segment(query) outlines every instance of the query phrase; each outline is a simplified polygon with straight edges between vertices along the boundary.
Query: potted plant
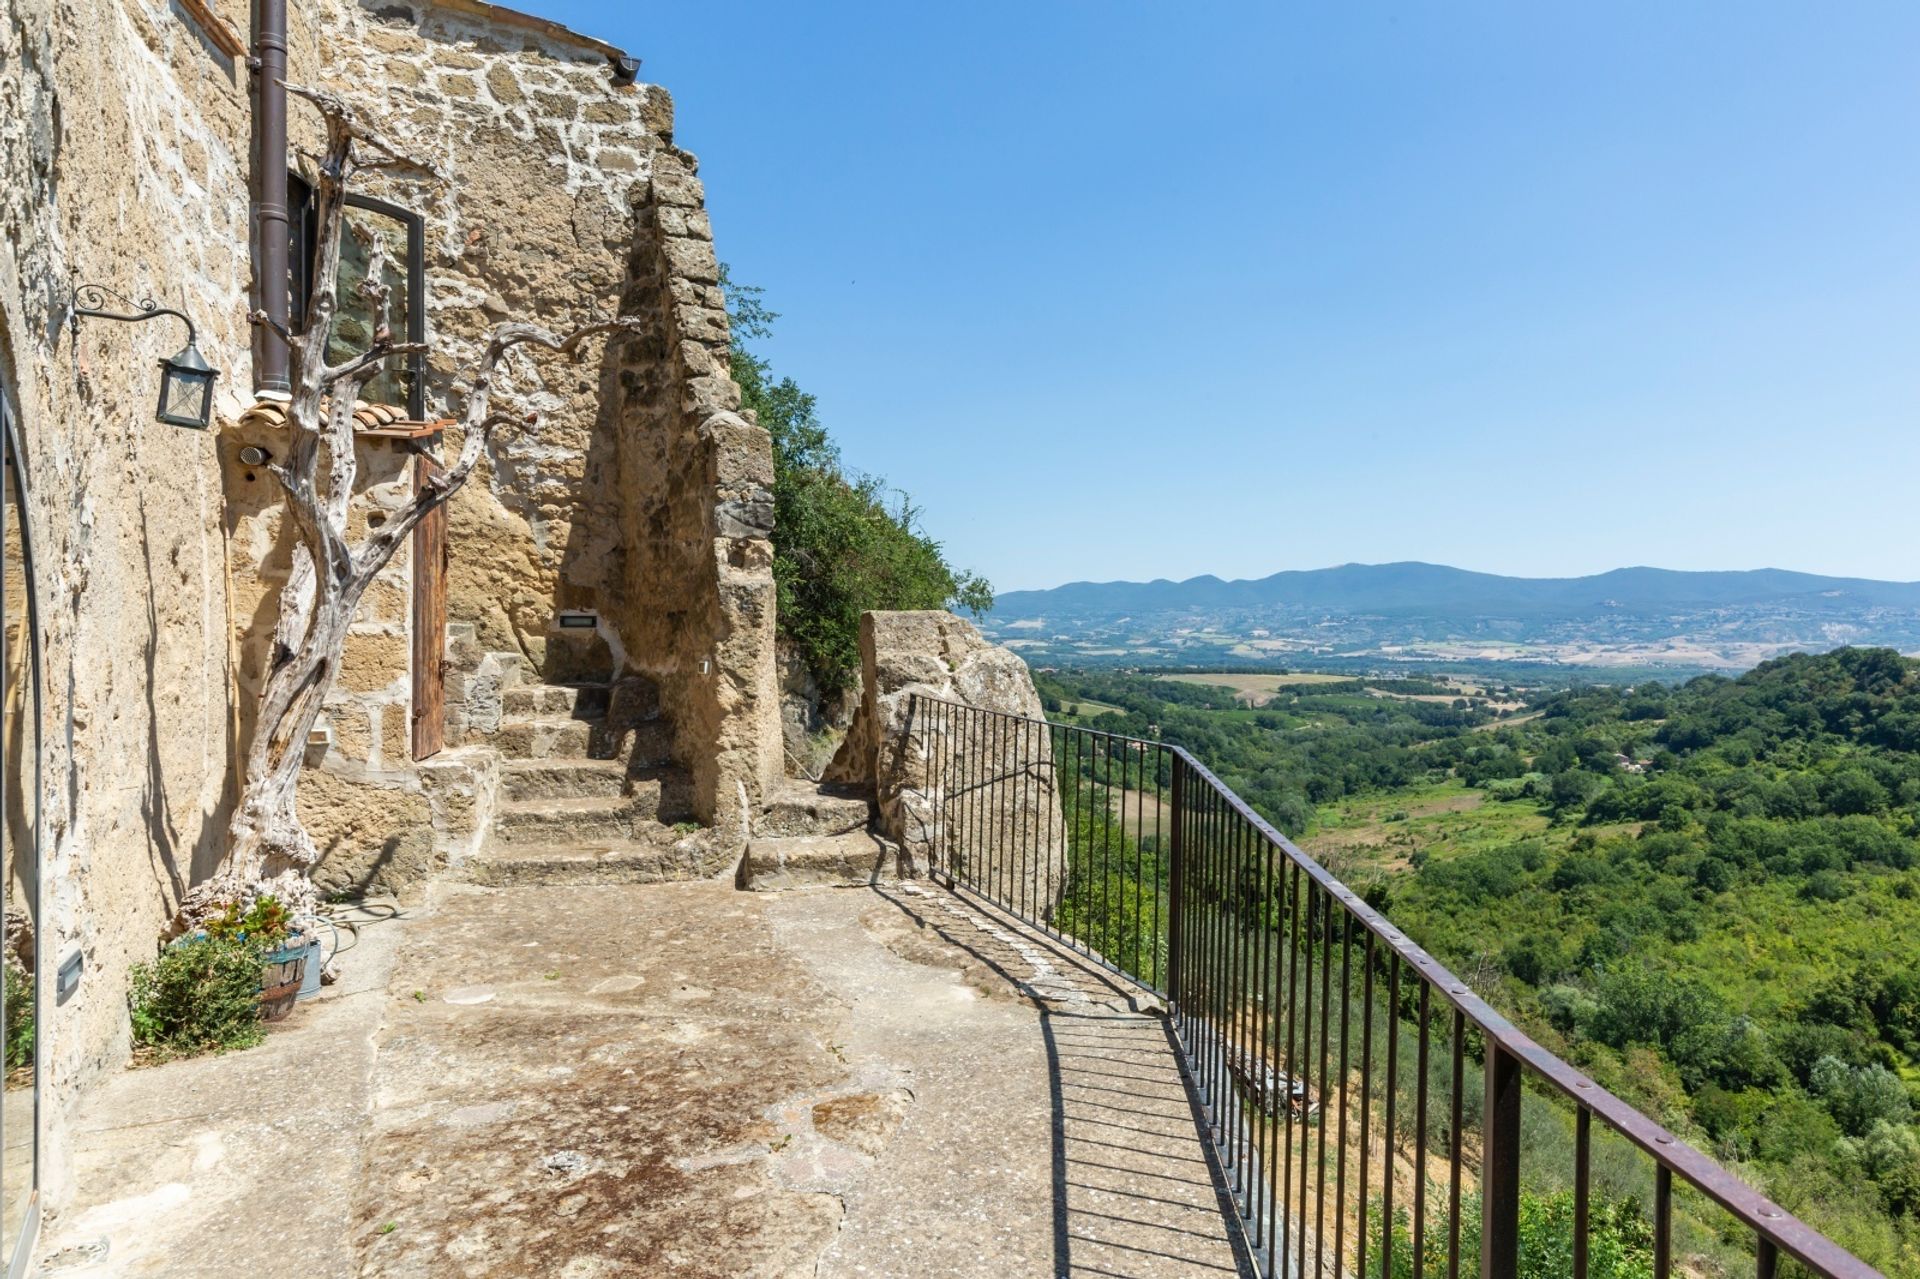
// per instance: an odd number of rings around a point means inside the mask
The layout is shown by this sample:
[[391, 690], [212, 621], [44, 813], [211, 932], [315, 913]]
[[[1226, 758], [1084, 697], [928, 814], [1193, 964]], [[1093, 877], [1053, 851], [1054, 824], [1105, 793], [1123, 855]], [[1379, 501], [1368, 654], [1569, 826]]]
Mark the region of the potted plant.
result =
[[245, 942], [260, 952], [262, 968], [259, 998], [261, 1019], [270, 1022], [283, 1019], [292, 1010], [310, 963], [317, 962], [318, 938], [299, 930], [284, 904], [272, 895], [261, 895], [243, 912], [238, 902], [229, 904], [224, 913], [208, 922], [205, 933], [215, 940]]

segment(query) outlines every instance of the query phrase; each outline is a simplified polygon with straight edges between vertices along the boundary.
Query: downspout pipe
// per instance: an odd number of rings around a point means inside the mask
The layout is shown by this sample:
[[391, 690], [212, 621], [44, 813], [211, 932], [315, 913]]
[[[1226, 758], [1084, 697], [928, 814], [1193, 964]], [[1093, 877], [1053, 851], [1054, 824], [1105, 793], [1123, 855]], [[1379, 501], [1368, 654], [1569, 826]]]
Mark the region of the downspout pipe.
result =
[[[253, 51], [249, 63], [252, 80], [251, 224], [254, 307], [286, 328], [289, 322], [289, 270], [290, 214], [288, 205], [287, 130], [287, 0], [254, 0]], [[263, 399], [290, 399], [289, 351], [285, 342], [268, 324], [253, 325], [254, 392]]]

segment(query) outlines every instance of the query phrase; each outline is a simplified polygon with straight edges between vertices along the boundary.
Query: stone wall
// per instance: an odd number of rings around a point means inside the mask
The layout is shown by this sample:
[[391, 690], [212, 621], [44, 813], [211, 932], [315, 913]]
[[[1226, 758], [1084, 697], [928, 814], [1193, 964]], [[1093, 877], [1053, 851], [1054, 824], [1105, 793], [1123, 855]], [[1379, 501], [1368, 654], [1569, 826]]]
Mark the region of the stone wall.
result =
[[[1068, 849], [1048, 733], [1022, 730], [1004, 718], [967, 717], [942, 705], [915, 704], [915, 695], [1023, 720], [1044, 721], [1044, 711], [1025, 663], [1012, 651], [990, 644], [970, 622], [941, 611], [869, 612], [861, 618], [862, 695], [851, 726], [824, 779], [830, 782], [872, 785], [882, 833], [899, 844], [915, 866], [963, 876], [991, 864], [995, 883], [1009, 886], [1023, 908], [1048, 913], [1058, 900], [1068, 869]], [[969, 819], [964, 829], [949, 819], [963, 811]]]
[[[557, 328], [600, 314], [637, 313], [650, 322], [646, 336], [577, 364], [517, 356], [495, 392], [496, 404], [514, 415], [538, 414], [534, 427], [501, 431], [473, 479], [449, 506], [449, 618], [472, 629], [475, 648], [450, 693], [455, 746], [471, 709], [458, 700], [487, 652], [519, 653], [546, 679], [651, 680], [676, 731], [676, 757], [693, 775], [696, 813], [705, 821], [732, 820], [742, 788], [754, 800], [779, 769], [777, 698], [772, 664], [771, 447], [764, 432], [734, 415], [740, 394], [727, 375], [727, 330], [711, 235], [692, 156], [673, 147], [673, 102], [659, 86], [613, 84], [605, 46], [465, 0], [416, 0], [412, 3], [344, 4], [320, 23], [320, 53], [337, 88], [378, 104], [373, 113], [406, 152], [436, 164], [453, 179], [436, 188], [368, 189], [421, 211], [427, 220], [431, 414], [457, 412], [466, 370], [493, 323], [525, 318]], [[560, 610], [598, 613], [597, 631], [558, 630]]]
[[773, 470], [770, 436], [738, 414], [741, 393], [728, 374], [728, 327], [703, 191], [692, 156], [667, 145], [654, 154], [647, 185], [636, 190], [636, 236], [630, 261], [630, 285], [622, 309], [645, 319], [646, 331], [623, 346], [618, 375], [616, 458], [622, 543], [617, 561], [623, 569], [614, 614], [630, 668], [653, 679], [677, 731], [676, 758], [692, 772], [695, 810], [703, 822], [734, 824], [781, 774], [779, 693], [774, 654], [775, 590], [772, 569]]
[[[417, 210], [427, 222], [429, 414], [454, 413], [489, 329], [503, 320], [526, 320], [561, 329], [595, 315], [613, 315], [627, 284], [626, 265], [634, 235], [629, 196], [647, 181], [652, 153], [672, 137], [672, 101], [657, 86], [613, 84], [605, 46], [539, 24], [503, 23], [490, 5], [398, 0], [378, 5], [341, 2], [320, 24], [320, 52], [332, 87], [362, 103], [409, 155], [437, 165], [450, 180], [438, 185], [367, 183], [363, 190]], [[494, 394], [498, 406], [516, 415], [539, 414], [532, 428], [501, 429], [481, 469], [450, 507], [450, 617], [473, 623], [482, 649], [522, 653], [551, 675], [607, 675], [607, 669], [579, 670], [569, 654], [549, 653], [558, 609], [599, 609], [613, 552], [618, 495], [607, 482], [613, 423], [598, 349], [579, 365], [534, 355], [513, 357]], [[598, 661], [608, 663], [612, 637], [604, 637]]]
[[[426, 415], [433, 419], [458, 415], [471, 369], [495, 323], [521, 319], [560, 329], [615, 311], [633, 234], [627, 192], [645, 179], [650, 153], [671, 130], [671, 101], [656, 87], [613, 84], [607, 46], [540, 20], [469, 0], [334, 0], [315, 7], [316, 78], [353, 103], [407, 154], [436, 166], [446, 182], [390, 181], [374, 173], [354, 188], [419, 213], [424, 220], [427, 323]], [[512, 356], [496, 381], [495, 408], [532, 425], [501, 428], [472, 478], [448, 505], [448, 616], [461, 639], [448, 670], [448, 751], [417, 765], [409, 752], [411, 606], [376, 585], [357, 617], [327, 714], [334, 742], [303, 785], [302, 813], [326, 857], [314, 878], [328, 889], [409, 891], [424, 877], [474, 851], [491, 812], [496, 759], [489, 748], [466, 749], [468, 670], [491, 652], [519, 655], [554, 679], [614, 675], [617, 635], [556, 631], [559, 609], [599, 610], [612, 506], [599, 474], [611, 444], [602, 343], [578, 363], [533, 354]], [[404, 550], [385, 577], [410, 595], [411, 575]], [[315, 127], [312, 111], [292, 103], [294, 138]], [[438, 449], [451, 459], [462, 440], [449, 430]], [[403, 455], [386, 445], [385, 462], [398, 464]]]

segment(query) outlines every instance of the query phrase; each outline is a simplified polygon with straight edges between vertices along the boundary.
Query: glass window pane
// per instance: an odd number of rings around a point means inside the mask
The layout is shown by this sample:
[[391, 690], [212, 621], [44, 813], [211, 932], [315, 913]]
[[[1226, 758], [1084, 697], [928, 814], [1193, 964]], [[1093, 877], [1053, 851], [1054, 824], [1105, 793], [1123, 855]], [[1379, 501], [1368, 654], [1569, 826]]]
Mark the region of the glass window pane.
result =
[[[360, 355], [373, 343], [375, 318], [371, 304], [359, 291], [369, 266], [370, 246], [352, 232], [354, 228], [382, 237], [388, 258], [384, 278], [389, 290], [389, 325], [396, 340], [407, 339], [414, 302], [407, 289], [408, 228], [403, 222], [366, 208], [348, 207], [344, 214], [349, 229], [342, 241], [338, 282], [338, 304], [326, 358], [335, 363]], [[362, 399], [407, 408], [412, 375], [408, 357], [396, 356], [387, 361], [383, 372], [364, 386]]]
[[169, 374], [164, 376], [163, 388], [166, 398], [161, 411], [174, 418], [207, 421], [208, 401], [211, 389], [211, 380], [203, 376]]

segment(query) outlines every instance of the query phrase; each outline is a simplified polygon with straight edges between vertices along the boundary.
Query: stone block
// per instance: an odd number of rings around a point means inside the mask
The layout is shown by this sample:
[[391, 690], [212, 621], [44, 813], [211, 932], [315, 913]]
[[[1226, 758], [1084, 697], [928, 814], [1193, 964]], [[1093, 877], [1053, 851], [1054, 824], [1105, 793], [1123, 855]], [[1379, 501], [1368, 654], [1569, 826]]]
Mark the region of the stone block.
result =
[[589, 101], [582, 106], [580, 118], [590, 124], [611, 125], [629, 124], [635, 122], [636, 109], [623, 100], [602, 99]]
[[503, 62], [496, 62], [487, 72], [486, 83], [496, 102], [505, 105], [516, 105], [524, 101], [524, 92], [509, 66]]
[[718, 264], [711, 241], [669, 235], [662, 243], [662, 251], [669, 271], [676, 276], [699, 283], [711, 283], [718, 280]]
[[690, 377], [683, 384], [681, 406], [683, 412], [697, 420], [713, 414], [731, 412], [739, 407], [741, 396], [740, 388], [730, 377], [723, 375], [712, 375], [704, 377]]
[[662, 157], [656, 157], [650, 180], [650, 193], [653, 203], [658, 206], [669, 207], [698, 208], [704, 204], [704, 187], [698, 178], [687, 172], [677, 164], [667, 164]]
[[356, 704], [347, 704], [328, 708], [325, 716], [326, 724], [332, 735], [331, 753], [342, 760], [358, 764], [370, 764], [372, 755], [372, 746], [375, 736], [369, 713], [365, 708]]
[[409, 667], [409, 651], [407, 637], [399, 634], [349, 634], [344, 647], [337, 684], [343, 691], [365, 693], [384, 690], [406, 679]]
[[382, 703], [370, 709], [378, 715], [381, 747], [380, 767], [387, 770], [405, 769], [412, 765], [410, 705], [403, 701]]
[[641, 103], [641, 118], [644, 126], [649, 133], [670, 142], [674, 128], [674, 106], [671, 96], [667, 90], [657, 85], [646, 85]]

